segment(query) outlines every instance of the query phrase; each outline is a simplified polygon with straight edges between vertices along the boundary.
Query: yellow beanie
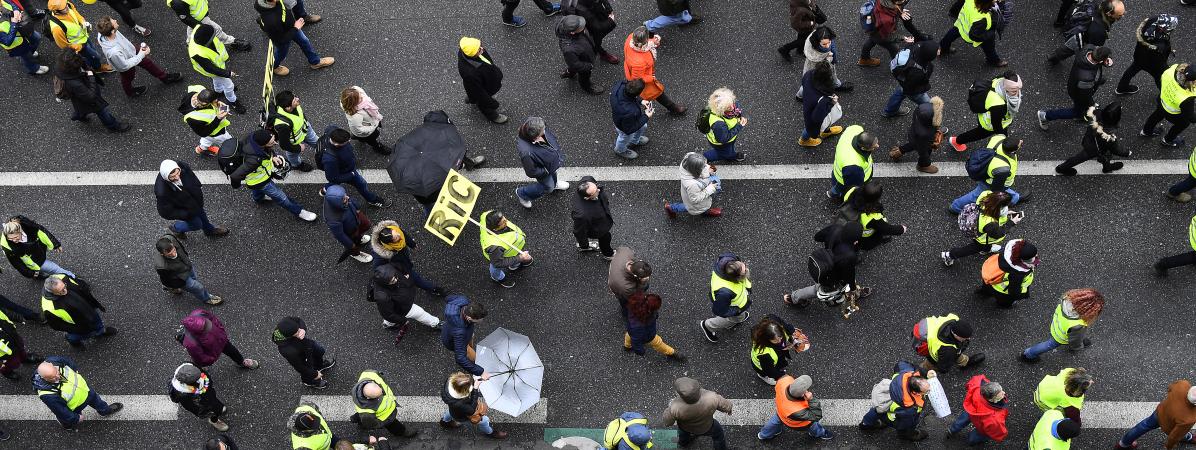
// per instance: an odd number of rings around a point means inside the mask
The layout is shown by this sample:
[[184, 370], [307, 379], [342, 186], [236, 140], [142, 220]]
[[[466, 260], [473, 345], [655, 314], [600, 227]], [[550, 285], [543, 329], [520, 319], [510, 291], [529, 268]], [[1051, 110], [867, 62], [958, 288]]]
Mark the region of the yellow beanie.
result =
[[461, 50], [466, 56], [471, 57], [476, 56], [479, 52], [481, 48], [481, 42], [479, 39], [471, 37], [462, 37], [459, 42], [459, 46]]

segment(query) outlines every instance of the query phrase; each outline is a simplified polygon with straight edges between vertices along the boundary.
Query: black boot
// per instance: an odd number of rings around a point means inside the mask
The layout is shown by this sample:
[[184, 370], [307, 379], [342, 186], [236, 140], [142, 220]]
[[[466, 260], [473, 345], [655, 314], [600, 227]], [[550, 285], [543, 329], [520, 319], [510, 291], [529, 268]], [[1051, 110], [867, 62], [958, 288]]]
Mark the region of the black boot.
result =
[[487, 159], [483, 156], [466, 156], [463, 160], [464, 167], [467, 171], [471, 171], [485, 164]]

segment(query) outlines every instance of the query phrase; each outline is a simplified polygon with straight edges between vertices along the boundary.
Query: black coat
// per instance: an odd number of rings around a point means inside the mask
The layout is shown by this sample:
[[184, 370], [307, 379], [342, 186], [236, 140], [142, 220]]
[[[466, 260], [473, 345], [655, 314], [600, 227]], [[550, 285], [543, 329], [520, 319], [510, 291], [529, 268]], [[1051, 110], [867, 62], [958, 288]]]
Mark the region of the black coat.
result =
[[264, 31], [275, 46], [289, 45], [297, 31], [294, 25], [297, 18], [291, 9], [286, 7], [281, 0], [276, 3], [274, 7], [267, 7], [261, 4], [261, 0], [255, 0], [254, 7], [259, 14], [258, 25]]
[[[407, 321], [406, 316], [412, 307], [416, 293], [416, 287], [406, 271], [398, 270], [398, 283], [391, 285], [381, 283], [374, 279], [370, 279], [376, 306], [383, 319], [396, 324], [401, 324]], [[397, 268], [399, 264], [391, 264]]]
[[29, 218], [22, 216], [15, 216], [27, 238], [25, 243], [8, 242], [9, 249], [4, 252], [11, 265], [23, 276], [32, 279], [35, 275], [34, 271], [30, 270], [20, 258], [27, 255], [32, 261], [40, 266], [45, 263], [49, 249], [38, 239], [39, 233], [45, 233], [55, 248], [61, 247], [60, 241], [55, 236], [42, 226]]
[[[313, 383], [317, 374], [317, 365], [321, 363], [321, 358], [316, 356], [318, 343], [306, 335], [304, 339], [299, 339], [293, 336], [280, 336], [276, 329], [273, 338], [280, 354], [301, 376], [304, 383]], [[301, 329], [308, 329], [302, 319], [291, 318], [297, 320]]]
[[938, 48], [937, 44], [932, 41], [924, 41], [909, 48], [910, 60], [903, 66], [898, 68], [894, 74], [905, 95], [916, 95], [928, 92], [931, 88], [930, 80], [934, 70], [933, 60], [937, 57], [936, 52]]
[[77, 116], [84, 116], [88, 114], [98, 113], [108, 106], [108, 102], [102, 97], [100, 87], [94, 80], [93, 76], [88, 76], [84, 71], [77, 71], [73, 73], [66, 73], [60, 70], [57, 75], [63, 82], [65, 90], [68, 92], [72, 106]]
[[[578, 15], [585, 19], [585, 26], [590, 34], [596, 41], [607, 35], [616, 28], [617, 24], [610, 16], [614, 12], [609, 0], [563, 0], [561, 4], [561, 15]], [[601, 43], [595, 41], [596, 47]]]
[[925, 143], [929, 144], [935, 138], [938, 128], [933, 123], [934, 110], [932, 104], [928, 102], [918, 106], [914, 111], [912, 122], [907, 134], [908, 141], [912, 143]]
[[[599, 238], [609, 233], [614, 223], [613, 217], [611, 216], [609, 204], [609, 197], [601, 185], [599, 187], [598, 198], [594, 200], [585, 199], [579, 191], [572, 200], [572, 207], [571, 216], [573, 220], [573, 231], [575, 235], [593, 238]], [[585, 176], [579, 181], [579, 185], [586, 182], [597, 182], [592, 176]]]
[[811, 70], [803, 74], [802, 83], [804, 94], [802, 100], [804, 121], [807, 132], [811, 138], [818, 137], [821, 131], [821, 125], [836, 103], [831, 97], [834, 93], [834, 87], [833, 78], [819, 80], [815, 78], [815, 71]]
[[1079, 51], [1075, 56], [1067, 83], [1068, 94], [1073, 98], [1087, 98], [1089, 102], [1098, 87], [1106, 81], [1103, 72], [1105, 66], [1102, 64], [1089, 62], [1088, 53], [1094, 51], [1096, 47], [1088, 46]]
[[203, 210], [204, 202], [202, 188], [202, 184], [188, 164], [184, 162], [177, 162], [181, 170], [181, 188], [159, 176], [156, 178], [154, 190], [156, 198], [158, 214], [164, 219], [171, 220], [188, 220], [200, 214]]
[[[208, 389], [202, 394], [197, 395], [193, 394], [186, 394], [178, 391], [172, 386], [168, 386], [168, 394], [171, 401], [180, 404], [183, 408], [197, 417], [204, 418], [217, 417], [224, 412], [225, 406], [217, 396], [213, 386], [210, 383]], [[205, 372], [201, 367], [201, 371]]]
[[656, 0], [659, 11], [661, 15], [670, 16], [681, 14], [682, 12], [690, 9], [689, 0]]
[[1133, 62], [1144, 70], [1153, 75], [1157, 76], [1166, 70], [1168, 60], [1172, 52], [1172, 47], [1169, 38], [1165, 38], [1152, 40], [1148, 40], [1142, 36], [1142, 26], [1140, 26], [1137, 35], [1137, 40], [1133, 55]]
[[570, 72], [587, 72], [592, 70], [596, 54], [593, 41], [588, 32], [584, 30], [580, 33], [573, 34], [564, 27], [565, 21], [561, 20], [557, 22], [556, 33], [558, 43], [567, 67]]
[[67, 287], [67, 294], [63, 296], [56, 296], [43, 290], [43, 295], [54, 303], [55, 308], [66, 310], [75, 323], [70, 324], [55, 315], [43, 310], [43, 316], [48, 322], [48, 326], [55, 330], [67, 333], [84, 334], [94, 331], [100, 320], [100, 312], [105, 309], [92, 294], [88, 286], [81, 280], [73, 279], [68, 276], [63, 279]]
[[462, 84], [466, 92], [469, 102], [475, 104], [484, 109], [496, 109], [500, 104], [492, 97], [501, 90], [503, 75], [501, 69], [495, 65], [495, 61], [485, 49], [479, 54], [491, 63], [487, 64], [477, 57], [468, 57], [459, 50], [458, 55], [458, 70], [462, 80]]
[[453, 420], [460, 422], [468, 421], [470, 417], [476, 412], [480, 395], [479, 391], [475, 389], [467, 396], [461, 399], [455, 398], [450, 394], [447, 383], [442, 389], [441, 396], [442, 401], [447, 405], [449, 413]]

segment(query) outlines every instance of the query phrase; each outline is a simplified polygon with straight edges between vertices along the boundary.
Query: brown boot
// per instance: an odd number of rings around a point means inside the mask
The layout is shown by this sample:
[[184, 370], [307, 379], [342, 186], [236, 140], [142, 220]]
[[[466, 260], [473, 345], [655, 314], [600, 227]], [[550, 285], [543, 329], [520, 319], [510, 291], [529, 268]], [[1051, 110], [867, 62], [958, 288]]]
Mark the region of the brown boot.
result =
[[798, 143], [800, 146], [809, 148], [816, 147], [822, 143], [822, 139], [814, 137], [810, 138], [799, 138]]
[[915, 167], [920, 172], [931, 174], [935, 174], [939, 172], [939, 168], [932, 164], [924, 167]]
[[889, 152], [889, 157], [894, 161], [898, 161], [903, 156], [903, 152], [899, 146], [893, 146]]
[[877, 58], [862, 58], [858, 60], [858, 65], [866, 67], [871, 67], [880, 66], [881, 60]]
[[275, 76], [286, 76], [290, 74], [290, 69], [285, 66], [279, 65], [274, 68], [273, 72]]
[[313, 69], [319, 69], [327, 67], [332, 65], [335, 63], [335, 59], [332, 57], [322, 57], [317, 64], [309, 65]]

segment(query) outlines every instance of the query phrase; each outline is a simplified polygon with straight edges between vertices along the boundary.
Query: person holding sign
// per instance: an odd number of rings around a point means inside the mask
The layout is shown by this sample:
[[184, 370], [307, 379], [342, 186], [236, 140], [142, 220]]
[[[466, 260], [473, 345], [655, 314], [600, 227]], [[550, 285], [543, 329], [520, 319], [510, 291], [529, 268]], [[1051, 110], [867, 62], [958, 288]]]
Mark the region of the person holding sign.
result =
[[486, 227], [480, 230], [480, 243], [484, 256], [489, 263], [490, 278], [504, 288], [510, 288], [514, 286], [514, 281], [510, 279], [508, 272], [516, 271], [533, 264], [533, 257], [524, 249], [526, 242], [526, 236], [518, 226], [508, 221], [500, 211], [489, 210], [481, 214], [479, 222]]

